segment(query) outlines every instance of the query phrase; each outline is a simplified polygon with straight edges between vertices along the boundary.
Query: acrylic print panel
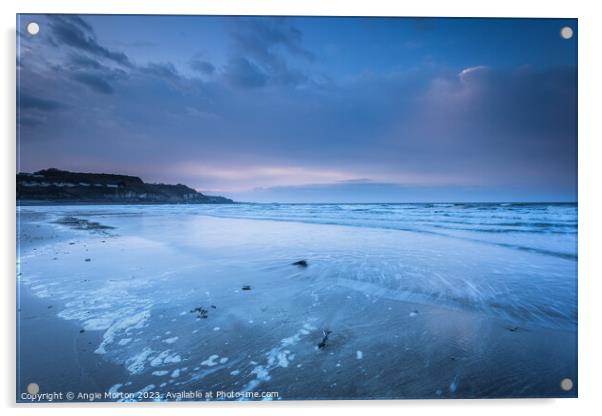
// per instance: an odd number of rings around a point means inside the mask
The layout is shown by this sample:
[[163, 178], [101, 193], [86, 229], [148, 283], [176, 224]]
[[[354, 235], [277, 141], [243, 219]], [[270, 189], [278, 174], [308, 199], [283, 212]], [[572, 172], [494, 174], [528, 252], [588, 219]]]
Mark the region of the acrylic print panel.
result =
[[416, 399], [577, 397], [577, 21], [573, 19], [512, 19], [190, 16], [18, 15], [17, 324], [17, 401], [92, 401]]

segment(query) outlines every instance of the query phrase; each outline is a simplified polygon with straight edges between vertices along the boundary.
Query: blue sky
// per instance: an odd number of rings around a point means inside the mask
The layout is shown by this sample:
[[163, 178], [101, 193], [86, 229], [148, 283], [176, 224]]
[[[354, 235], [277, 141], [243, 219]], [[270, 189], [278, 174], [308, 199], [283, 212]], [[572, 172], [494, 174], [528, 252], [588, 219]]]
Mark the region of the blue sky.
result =
[[[268, 202], [564, 201], [576, 201], [577, 157], [577, 40], [560, 38], [560, 28], [569, 25], [577, 32], [576, 19], [478, 19], [255, 17], [20, 15], [18, 27], [19, 171], [33, 171], [49, 167], [80, 171], [111, 172], [137, 175], [149, 182], [184, 183], [206, 193], [225, 195], [238, 200]], [[30, 20], [40, 23], [40, 33], [33, 37], [24, 30]]]

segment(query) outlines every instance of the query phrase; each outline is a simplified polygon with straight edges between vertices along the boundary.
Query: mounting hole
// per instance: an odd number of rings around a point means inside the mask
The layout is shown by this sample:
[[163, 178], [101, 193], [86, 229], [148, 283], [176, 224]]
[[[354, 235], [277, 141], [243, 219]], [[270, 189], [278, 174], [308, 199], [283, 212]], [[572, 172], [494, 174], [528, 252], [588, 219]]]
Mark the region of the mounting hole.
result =
[[573, 386], [573, 381], [569, 378], [565, 378], [561, 380], [560, 385], [561, 389], [565, 391], [569, 391], [572, 390]]
[[28, 33], [33, 36], [38, 34], [40, 29], [39, 24], [35, 22], [31, 22], [29, 23], [28, 23], [26, 28]]
[[573, 30], [571, 27], [567, 26], [563, 27], [562, 27], [560, 31], [560, 34], [563, 39], [571, 39], [573, 36]]
[[32, 395], [34, 395], [38, 394], [39, 390], [39, 385], [36, 383], [31, 383], [27, 385], [27, 392]]

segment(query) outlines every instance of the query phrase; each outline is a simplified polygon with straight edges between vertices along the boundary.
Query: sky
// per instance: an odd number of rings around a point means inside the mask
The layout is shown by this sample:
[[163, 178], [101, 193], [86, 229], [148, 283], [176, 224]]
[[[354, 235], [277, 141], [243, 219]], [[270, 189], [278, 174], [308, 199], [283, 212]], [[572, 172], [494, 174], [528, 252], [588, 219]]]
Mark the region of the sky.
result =
[[[17, 25], [17, 171], [27, 173], [51, 167], [75, 171], [131, 174], [153, 183], [183, 183], [205, 193], [251, 202], [422, 202], [577, 201], [577, 21], [573, 19], [493, 19], [177, 16], [19, 15]], [[25, 30], [28, 23], [38, 22], [41, 31], [33, 37]], [[571, 26], [576, 36], [567, 40], [559, 35], [562, 27]]]

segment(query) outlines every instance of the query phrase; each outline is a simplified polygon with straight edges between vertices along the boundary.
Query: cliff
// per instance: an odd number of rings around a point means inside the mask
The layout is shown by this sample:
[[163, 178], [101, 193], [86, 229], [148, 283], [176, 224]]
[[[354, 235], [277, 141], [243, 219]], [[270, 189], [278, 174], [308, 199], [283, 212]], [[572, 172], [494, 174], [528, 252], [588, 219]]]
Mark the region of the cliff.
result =
[[32, 173], [18, 173], [16, 181], [17, 201], [22, 202], [85, 203], [101, 203], [133, 204], [148, 203], [152, 204], [175, 203], [197, 204], [206, 203], [234, 203], [226, 197], [205, 195], [187, 186], [181, 184], [173, 185], [144, 183], [139, 177], [113, 174], [87, 173], [72, 172], [55, 169], [46, 169]]

